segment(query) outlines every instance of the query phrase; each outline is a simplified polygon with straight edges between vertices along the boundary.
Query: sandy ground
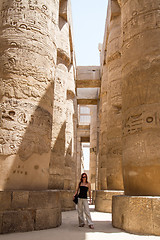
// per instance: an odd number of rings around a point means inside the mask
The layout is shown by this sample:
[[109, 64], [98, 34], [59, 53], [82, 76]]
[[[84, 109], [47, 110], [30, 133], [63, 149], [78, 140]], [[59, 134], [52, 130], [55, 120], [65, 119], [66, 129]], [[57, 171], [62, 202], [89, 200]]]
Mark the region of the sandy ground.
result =
[[105, 240], [126, 240], [130, 239], [135, 240], [143, 239], [148, 240], [155, 240], [159, 239], [160, 240], [160, 237], [154, 236], [143, 236], [131, 234], [122, 231], [118, 229], [112, 227], [111, 220], [111, 214], [107, 213], [103, 213], [97, 212], [94, 211], [93, 206], [90, 206], [91, 214], [94, 224], [95, 227], [94, 230], [90, 229], [86, 224], [83, 228], [78, 227], [78, 222], [77, 213], [76, 209], [75, 211], [63, 212], [62, 215], [62, 224], [60, 227], [52, 229], [46, 230], [36, 231], [24, 233], [17, 233], [0, 235], [0, 240]]

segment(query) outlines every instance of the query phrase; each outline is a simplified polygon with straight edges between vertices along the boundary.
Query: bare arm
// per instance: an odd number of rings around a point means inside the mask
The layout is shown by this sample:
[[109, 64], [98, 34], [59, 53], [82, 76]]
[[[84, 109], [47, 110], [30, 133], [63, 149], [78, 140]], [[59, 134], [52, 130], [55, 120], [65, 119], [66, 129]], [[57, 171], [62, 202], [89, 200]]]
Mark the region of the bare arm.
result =
[[79, 185], [78, 183], [75, 194], [74, 193], [74, 197], [77, 193], [78, 195]]
[[91, 185], [92, 184], [88, 183], [89, 195], [90, 201], [90, 205], [91, 203]]

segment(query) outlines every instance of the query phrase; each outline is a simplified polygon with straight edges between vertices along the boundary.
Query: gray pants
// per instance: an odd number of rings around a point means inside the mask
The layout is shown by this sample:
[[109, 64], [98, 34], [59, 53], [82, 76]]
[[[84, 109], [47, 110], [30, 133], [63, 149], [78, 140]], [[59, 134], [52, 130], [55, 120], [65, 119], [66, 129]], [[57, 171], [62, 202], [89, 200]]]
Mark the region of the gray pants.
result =
[[78, 214], [79, 226], [84, 225], [85, 223], [84, 217], [84, 213], [85, 213], [88, 226], [89, 225], [93, 225], [92, 218], [91, 220], [91, 215], [89, 209], [88, 200], [86, 199], [78, 198], [78, 208], [77, 206]]

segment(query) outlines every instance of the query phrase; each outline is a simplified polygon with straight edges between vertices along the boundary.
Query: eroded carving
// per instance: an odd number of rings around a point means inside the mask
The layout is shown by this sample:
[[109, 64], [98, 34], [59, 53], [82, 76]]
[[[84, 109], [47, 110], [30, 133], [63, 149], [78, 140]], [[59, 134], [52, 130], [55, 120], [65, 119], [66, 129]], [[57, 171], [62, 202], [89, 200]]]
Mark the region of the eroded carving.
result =
[[160, 113], [157, 111], [156, 111], [152, 113], [144, 110], [142, 113], [135, 115], [130, 116], [124, 121], [123, 122], [123, 135], [133, 134], [133, 133], [142, 131], [142, 129], [144, 130], [145, 128], [154, 127], [159, 128], [160, 126]]
[[124, 129], [123, 135], [132, 134], [136, 132], [142, 131], [142, 125], [143, 121], [142, 117], [142, 113], [134, 115], [128, 117], [123, 123], [123, 131]]
[[47, 6], [46, 5], [42, 5], [42, 8], [45, 10], [47, 10]]
[[15, 100], [9, 100], [1, 104], [0, 109], [0, 116], [1, 136], [5, 136], [2, 138], [0, 138], [0, 154], [7, 155], [19, 153], [21, 160], [25, 160], [34, 153], [38, 153], [42, 154], [44, 152], [48, 152], [50, 149], [52, 122], [52, 117], [49, 112], [38, 106], [38, 107], [30, 103], [23, 103], [19, 101]]
[[21, 24], [19, 27], [19, 28], [26, 29], [27, 29], [27, 25], [25, 24]]

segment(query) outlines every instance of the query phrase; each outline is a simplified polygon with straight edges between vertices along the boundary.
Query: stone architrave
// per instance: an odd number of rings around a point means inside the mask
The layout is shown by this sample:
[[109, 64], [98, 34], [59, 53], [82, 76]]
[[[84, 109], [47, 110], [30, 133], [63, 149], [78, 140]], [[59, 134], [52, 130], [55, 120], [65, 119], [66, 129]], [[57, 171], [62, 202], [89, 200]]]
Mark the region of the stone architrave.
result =
[[0, 190], [9, 189], [48, 189], [48, 171], [50, 160], [53, 111], [53, 91], [56, 60], [57, 54], [56, 39], [58, 24], [58, 16], [59, 0], [51, 1], [50, 0], [42, 1], [11, 0], [9, 1], [1, 0], [0, 7], [0, 65], [0, 140], [0, 167], [1, 171], [0, 178]]

